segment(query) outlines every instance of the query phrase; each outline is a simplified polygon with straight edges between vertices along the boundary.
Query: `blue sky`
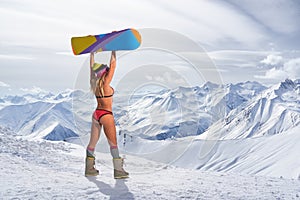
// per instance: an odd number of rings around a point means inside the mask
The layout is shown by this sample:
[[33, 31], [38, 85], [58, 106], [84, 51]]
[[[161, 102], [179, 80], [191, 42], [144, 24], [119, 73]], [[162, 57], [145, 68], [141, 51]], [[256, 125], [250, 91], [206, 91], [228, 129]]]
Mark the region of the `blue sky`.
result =
[[37, 91], [41, 88], [51, 91], [58, 91], [73, 87], [78, 73], [86, 62], [88, 55], [74, 56], [71, 51], [70, 40], [71, 36], [79, 36], [104, 33], [131, 27], [138, 29], [151, 28], [172, 30], [189, 37], [204, 48], [220, 70], [224, 83], [232, 83], [250, 80], [258, 81], [267, 84], [275, 83], [287, 78], [299, 78], [300, 70], [300, 28], [299, 24], [300, 12], [300, 2], [295, 0], [254, 0], [250, 1], [242, 0], [214, 0], [210, 1], [204, 0], [169, 1], [147, 0], [112, 0], [108, 1], [96, 0], [85, 1], [79, 0], [70, 1], [66, 0], [0, 0], [0, 23], [1, 27], [0, 36], [0, 92]]

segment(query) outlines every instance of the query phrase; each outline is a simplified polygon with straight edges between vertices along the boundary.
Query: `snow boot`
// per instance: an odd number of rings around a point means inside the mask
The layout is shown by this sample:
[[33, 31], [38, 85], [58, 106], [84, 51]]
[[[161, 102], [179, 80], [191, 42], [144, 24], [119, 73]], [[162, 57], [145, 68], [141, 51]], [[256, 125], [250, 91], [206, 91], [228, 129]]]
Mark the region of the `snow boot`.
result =
[[129, 173], [127, 172], [123, 169], [124, 159], [122, 158], [115, 158], [113, 159], [114, 173], [114, 178], [117, 179], [124, 179], [129, 177]]
[[95, 169], [94, 165], [95, 167], [95, 157], [86, 157], [86, 163], [85, 172], [85, 176], [95, 176], [99, 175], [99, 171], [96, 169]]

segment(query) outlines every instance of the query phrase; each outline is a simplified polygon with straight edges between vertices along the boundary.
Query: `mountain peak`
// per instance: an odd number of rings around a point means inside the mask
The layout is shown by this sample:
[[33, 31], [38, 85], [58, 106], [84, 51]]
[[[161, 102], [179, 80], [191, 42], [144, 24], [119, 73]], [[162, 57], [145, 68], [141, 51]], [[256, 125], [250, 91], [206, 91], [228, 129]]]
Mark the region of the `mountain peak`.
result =
[[54, 141], [59, 141], [66, 140], [68, 138], [74, 137], [78, 137], [78, 136], [75, 132], [70, 129], [65, 127], [60, 124], [55, 124], [57, 125], [42, 138], [44, 139]]
[[202, 87], [205, 91], [209, 91], [219, 87], [221, 86], [215, 83], [213, 83], [209, 81], [206, 82], [206, 83], [202, 85]]
[[296, 84], [297, 83], [295, 83], [290, 79], [286, 79], [286, 80], [280, 83], [280, 87], [286, 89], [293, 88], [291, 89], [295, 88]]
[[286, 79], [286, 80], [280, 83], [276, 86], [275, 87], [274, 91], [276, 95], [281, 97], [282, 96], [286, 93], [295, 93], [295, 96], [299, 96], [300, 90], [300, 81], [299, 79], [294, 81], [290, 79]]

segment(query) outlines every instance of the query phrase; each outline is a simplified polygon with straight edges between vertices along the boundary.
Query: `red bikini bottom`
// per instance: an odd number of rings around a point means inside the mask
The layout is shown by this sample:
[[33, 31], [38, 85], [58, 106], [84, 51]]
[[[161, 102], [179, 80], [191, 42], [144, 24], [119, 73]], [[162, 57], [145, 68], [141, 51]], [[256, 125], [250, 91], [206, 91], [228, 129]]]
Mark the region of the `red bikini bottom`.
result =
[[100, 123], [100, 120], [103, 116], [108, 114], [112, 115], [114, 114], [110, 111], [103, 109], [96, 109], [93, 114], [93, 118], [96, 120]]

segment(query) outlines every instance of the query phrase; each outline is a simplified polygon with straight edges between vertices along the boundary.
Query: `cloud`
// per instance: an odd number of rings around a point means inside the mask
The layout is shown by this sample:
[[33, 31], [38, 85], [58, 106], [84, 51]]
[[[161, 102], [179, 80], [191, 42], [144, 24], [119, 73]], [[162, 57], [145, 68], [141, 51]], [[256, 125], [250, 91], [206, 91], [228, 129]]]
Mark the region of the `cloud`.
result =
[[0, 82], [0, 87], [9, 87], [11, 86], [1, 81]]
[[[85, 2], [78, 0], [74, 0], [71, 5], [68, 0], [62, 0], [58, 2], [47, 0], [41, 2], [33, 0], [26, 0], [22, 1], [7, 1], [1, 5], [0, 11], [0, 21], [2, 30], [0, 34], [1, 38], [6, 41], [43, 47], [50, 46], [63, 52], [69, 48], [69, 40], [71, 36], [90, 34], [97, 34], [115, 29], [116, 30], [129, 27], [141, 28], [146, 27], [163, 28], [181, 32], [204, 44], [208, 44], [212, 46], [222, 44], [222, 48], [226, 45], [245, 45], [254, 47], [264, 45], [260, 42], [271, 39], [269, 33], [270, 30], [291, 32], [298, 30], [297, 9], [297, 4], [292, 1], [287, 1], [279, 0], [275, 2], [266, 0], [264, 4], [257, 0], [246, 2], [242, 2], [233, 0], [223, 1], [199, 1], [195, 0], [187, 2], [179, 0], [175, 0], [170, 3], [155, 0], [151, 1], [142, 0], [118, 1], [114, 0], [102, 2], [94, 0], [89, 1], [93, 6], [87, 7]], [[263, 8], [265, 3], [268, 8]], [[101, 6], [101, 12], [98, 11]]]
[[300, 78], [300, 58], [294, 58], [296, 59], [291, 59], [283, 64], [283, 65], [278, 67], [274, 67], [269, 70], [267, 70], [263, 76], [255, 76], [256, 78], [263, 79], [267, 79], [283, 80], [287, 78], [293, 79], [297, 79]]
[[187, 33], [188, 36], [191, 36], [202, 44], [213, 46], [219, 45], [226, 46], [252, 47], [261, 45], [261, 41], [268, 39], [266, 32], [261, 25], [238, 9], [233, 7], [227, 3], [222, 1], [217, 2], [215, 1], [189, 1], [189, 3], [178, 0], [174, 0], [171, 4], [162, 2], [162, 1], [155, 3], [160, 7], [164, 8], [168, 12], [172, 13], [172, 20], [175, 30], [179, 28], [183, 33]]
[[[21, 85], [29, 88], [35, 85], [44, 86], [49, 90], [72, 87], [76, 78], [76, 72], [82, 65], [85, 55], [74, 57], [72, 53], [70, 42], [71, 37], [93, 34], [98, 34], [130, 27], [139, 29], [148, 28], [165, 29], [174, 31], [186, 36], [210, 50], [224, 50], [229, 49], [261, 51], [268, 49], [270, 44], [278, 45], [278, 36], [281, 40], [282, 44], [291, 45], [298, 50], [299, 44], [297, 47], [299, 29], [297, 16], [300, 10], [298, 1], [288, 0], [279, 0], [275, 2], [267, 0], [262, 3], [258, 0], [248, 1], [227, 0], [223, 1], [204, 1], [192, 0], [187, 2], [179, 0], [175, 0], [171, 2], [154, 0], [126, 0], [122, 1], [112, 0], [103, 2], [96, 0], [89, 1], [92, 6], [87, 7], [85, 1], [73, 0], [71, 5], [67, 0], [56, 1], [46, 0], [42, 1], [30, 0], [19, 1], [15, 0], [6, 0], [1, 2], [0, 13], [0, 22], [1, 26], [0, 39], [0, 51], [1, 81], [8, 82], [14, 87]], [[216, 52], [213, 56], [218, 57], [215, 64], [233, 67], [229, 70], [228, 81], [231, 82], [237, 75], [238, 70], [247, 75], [253, 77], [258, 62], [264, 59], [267, 55], [257, 55], [247, 52]], [[27, 70], [22, 73], [16, 73], [21, 67]], [[274, 59], [266, 58], [265, 62], [272, 63]], [[151, 61], [152, 57], [146, 57], [144, 61]], [[12, 74], [16, 81], [11, 83]], [[75, 73], [66, 76], [70, 70]], [[181, 72], [185, 74], [183, 66]], [[164, 57], [165, 61], [170, 58]]]
[[235, 50], [221, 50], [219, 51], [214, 51], [208, 52], [209, 57], [213, 59], [214, 61], [219, 67], [232, 66], [239, 68], [243, 68], [248, 67], [256, 68], [257, 66], [257, 62], [265, 57], [271, 53], [268, 51], [255, 51]]
[[299, 23], [298, 19], [300, 15], [300, 11], [299, 7], [300, 7], [299, 1], [289, 0], [263, 0], [265, 1], [257, 0], [246, 1], [234, 0], [226, 0], [233, 5], [238, 9], [243, 11], [244, 14], [250, 17], [258, 23], [264, 26], [265, 28], [275, 32], [284, 34], [288, 34], [299, 31]]
[[269, 55], [261, 61], [260, 62], [267, 65], [276, 65], [280, 64], [283, 60], [283, 57], [281, 56], [271, 54]]
[[254, 77], [261, 79], [268, 79], [275, 80], [273, 79], [279, 80], [283, 80], [287, 78], [288, 78], [288, 73], [282, 69], [271, 68], [271, 69], [266, 71], [265, 74], [266, 75], [261, 76], [257, 75]]
[[33, 94], [44, 94], [48, 93], [48, 92], [44, 90], [39, 87], [35, 86], [31, 87], [33, 88], [21, 88], [20, 90], [23, 92]]
[[300, 58], [295, 58], [297, 59], [292, 59], [289, 61], [285, 63], [283, 67], [285, 71], [289, 74], [290, 78], [295, 79], [296, 79], [300, 78]]
[[[114, 29], [116, 30], [129, 27], [128, 26], [137, 28], [148, 27], [163, 28], [181, 32], [190, 36], [204, 44], [209, 44], [213, 46], [221, 43], [224, 45], [241, 45], [254, 46], [261, 45], [261, 41], [268, 39], [268, 34], [262, 25], [248, 15], [224, 2], [204, 1], [200, 1], [194, 0], [187, 3], [180, 0], [175, 0], [171, 3], [167, 3], [160, 1], [155, 1], [151, 2], [143, 0], [118, 1], [114, 0], [104, 2], [94, 1], [89, 2], [95, 6], [81, 9], [87, 5], [79, 0], [74, 0], [71, 6], [68, 1], [63, 0], [58, 3], [53, 1], [48, 0], [41, 2], [30, 0], [26, 0], [19, 2], [6, 3], [0, 10], [0, 22], [2, 26], [2, 31], [0, 35], [6, 41], [42, 47], [46, 46], [57, 49], [64, 52], [69, 46], [70, 37], [78, 35], [97, 34]], [[101, 12], [98, 11], [101, 6]]]

